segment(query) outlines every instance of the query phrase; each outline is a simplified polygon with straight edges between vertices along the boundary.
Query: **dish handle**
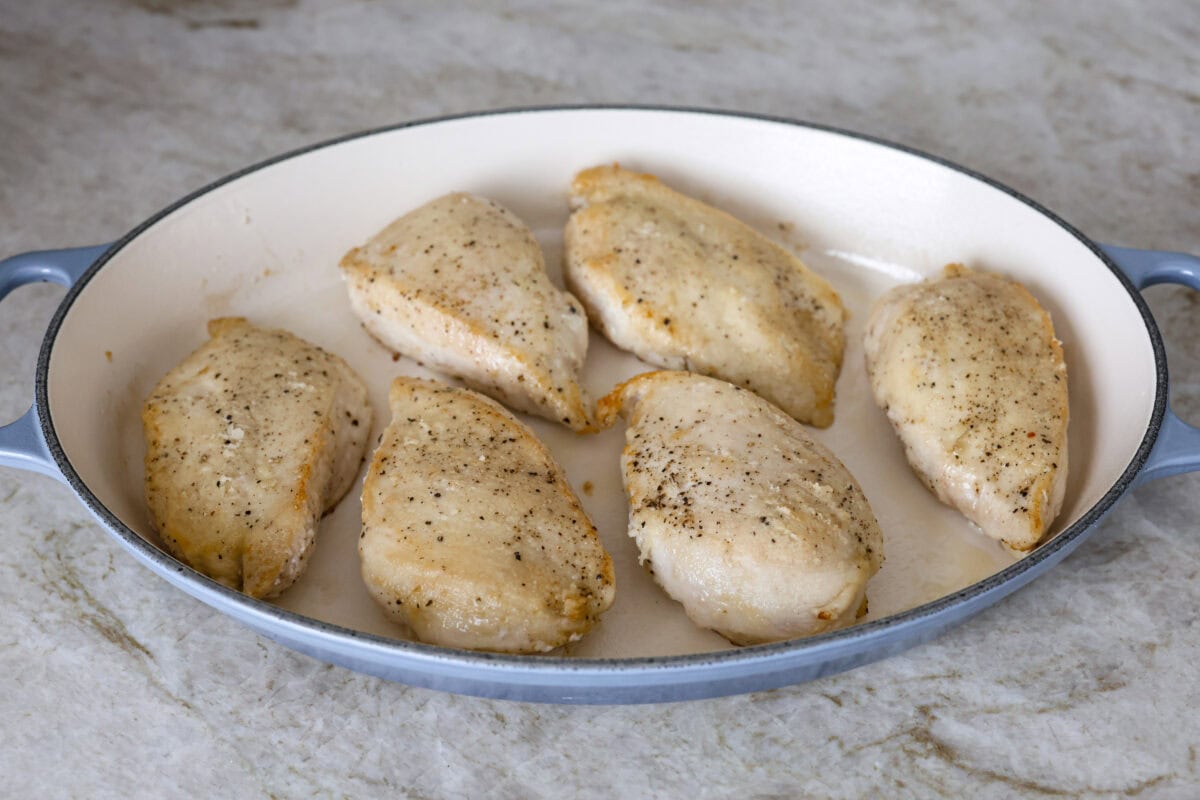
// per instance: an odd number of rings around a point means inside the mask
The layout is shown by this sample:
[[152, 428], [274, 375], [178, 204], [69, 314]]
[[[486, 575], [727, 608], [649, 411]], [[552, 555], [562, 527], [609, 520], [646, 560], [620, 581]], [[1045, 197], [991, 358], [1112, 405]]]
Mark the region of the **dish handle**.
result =
[[[0, 301], [18, 287], [35, 282], [52, 282], [70, 287], [108, 250], [109, 244], [75, 248], [32, 252], [15, 256], [0, 262]], [[50, 452], [43, 435], [35, 402], [18, 420], [0, 427], [0, 466], [13, 467], [42, 474], [61, 480], [62, 476]]]
[[[1200, 258], [1181, 253], [1144, 250], [1106, 245], [1100, 246], [1138, 290], [1161, 283], [1175, 283], [1200, 291]], [[1147, 461], [1135, 481], [1135, 486], [1159, 478], [1200, 469], [1200, 429], [1182, 421], [1167, 405], [1160, 432]]]

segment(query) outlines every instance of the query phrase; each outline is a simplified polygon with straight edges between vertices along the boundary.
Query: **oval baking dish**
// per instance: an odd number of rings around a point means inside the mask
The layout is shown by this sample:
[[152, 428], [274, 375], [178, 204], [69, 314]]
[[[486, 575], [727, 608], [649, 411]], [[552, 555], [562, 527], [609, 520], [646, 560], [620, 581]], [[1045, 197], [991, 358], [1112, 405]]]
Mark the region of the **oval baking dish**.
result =
[[[1165, 280], [1200, 288], [1200, 260], [1185, 255], [1100, 246], [1040, 206], [994, 181], [944, 161], [869, 137], [782, 119], [684, 109], [584, 107], [501, 111], [424, 121], [351, 136], [272, 159], [220, 180], [155, 215], [113, 245], [26, 254], [0, 263], [0, 298], [21, 284], [48, 279], [71, 287], [46, 332], [38, 361], [33, 408], [0, 432], [0, 462], [63, 479], [125, 549], [168, 582], [278, 642], [318, 658], [391, 680], [465, 694], [547, 702], [628, 703], [680, 700], [759, 690], [805, 681], [895, 654], [958, 623], [1047, 571], [1081, 543], [1126, 491], [1143, 480], [1200, 468], [1200, 431], [1181, 422], [1167, 407], [1167, 369], [1160, 334], [1137, 290]], [[851, 313], [835, 425], [815, 435], [833, 448], [860, 480], [884, 529], [887, 563], [869, 589], [871, 614], [854, 627], [810, 638], [736, 649], [692, 625], [640, 570], [624, 529], [626, 512], [617, 467], [621, 430], [584, 438], [544, 422], [531, 423], [566, 469], [617, 562], [618, 600], [596, 632], [561, 656], [506, 656], [446, 649], [410, 642], [373, 607], [357, 575], [358, 498], [349, 497], [324, 521], [310, 571], [275, 603], [258, 601], [223, 587], [172, 558], [157, 545], [142, 498], [141, 403], [158, 378], [203, 340], [205, 320], [233, 314], [292, 331], [344, 357], [368, 381], [377, 413], [392, 375], [428, 373], [374, 344], [351, 314], [336, 266], [341, 256], [391, 219], [440, 194], [462, 189], [496, 199], [530, 223], [557, 271], [569, 180], [578, 169], [611, 161], [642, 170], [731, 212], [791, 247], [835, 285]], [[861, 353], [861, 329], [872, 300], [891, 285], [937, 273], [949, 261], [1003, 272], [1027, 285], [1051, 313], [1066, 352], [1071, 394], [1071, 468], [1063, 510], [1045, 542], [1016, 561], [934, 500], [904, 464], [901, 447], [868, 395]], [[594, 396], [646, 367], [592, 334], [586, 380]]]

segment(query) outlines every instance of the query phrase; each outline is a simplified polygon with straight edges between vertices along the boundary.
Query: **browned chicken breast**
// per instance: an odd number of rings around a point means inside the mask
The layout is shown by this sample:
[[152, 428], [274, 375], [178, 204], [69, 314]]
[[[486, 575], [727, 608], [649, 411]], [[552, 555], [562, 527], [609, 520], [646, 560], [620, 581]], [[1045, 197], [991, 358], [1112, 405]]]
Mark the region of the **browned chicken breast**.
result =
[[629, 531], [656, 580], [698, 625], [713, 629], [736, 644], [751, 644], [811, 635], [850, 624], [865, 610], [867, 581], [882, 565], [882, 535], [861, 488], [840, 461], [792, 418], [755, 394], [722, 381], [685, 372], [652, 372], [632, 378], [600, 402], [599, 417], [604, 425], [621, 413], [629, 420], [621, 468], [630, 504]]
[[364, 579], [373, 597], [392, 618], [408, 626], [421, 641], [453, 647], [520, 653], [544, 652], [583, 637], [612, 603], [615, 589], [612, 561], [557, 464], [532, 431], [497, 403], [475, 392], [413, 378], [397, 378], [389, 391], [392, 419], [371, 462], [363, 490], [363, 530], [359, 545]]
[[591, 428], [591, 403], [578, 383], [587, 350], [587, 320], [582, 306], [572, 295], [555, 287], [546, 272], [542, 251], [528, 227], [511, 212], [489, 200], [461, 192], [440, 197], [395, 220], [366, 244], [347, 253], [340, 263], [352, 306], [368, 331], [386, 346], [452, 376], [516, 409], [557, 421], [579, 432]]
[[1069, 416], [1066, 368], [1061, 344], [1056, 338], [1050, 316], [1023, 286], [1004, 277], [950, 265], [941, 279], [897, 287], [880, 298], [868, 322], [864, 344], [874, 396], [899, 435], [912, 468], [941, 501], [956, 508], [989, 535], [1016, 551], [1028, 551], [1037, 545], [1062, 507], [1068, 465], [1067, 430]]
[[565, 229], [567, 285], [582, 299], [592, 320], [615, 345], [654, 365], [712, 375], [756, 392], [801, 421], [825, 428], [832, 423], [835, 385], [843, 358], [845, 312], [835, 291], [791, 253], [728, 214], [668, 188], [651, 175], [635, 173], [613, 165], [588, 169], [576, 175], [571, 188], [575, 210]]
[[254, 597], [269, 598], [282, 592], [299, 577], [314, 546], [319, 519], [349, 491], [364, 457], [372, 419], [365, 386], [343, 360], [282, 330], [262, 330], [239, 318], [221, 318], [208, 323], [211, 339], [163, 377], [144, 404], [146, 496], [154, 525], [168, 550], [191, 566], [222, 583]]

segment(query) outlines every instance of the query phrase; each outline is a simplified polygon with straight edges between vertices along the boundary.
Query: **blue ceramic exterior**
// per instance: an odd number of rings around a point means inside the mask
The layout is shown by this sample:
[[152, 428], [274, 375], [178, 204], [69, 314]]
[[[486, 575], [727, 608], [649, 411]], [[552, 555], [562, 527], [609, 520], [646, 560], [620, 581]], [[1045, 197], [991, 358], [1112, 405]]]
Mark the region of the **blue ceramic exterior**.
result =
[[[15, 256], [0, 262], [0, 300], [22, 285], [37, 282], [54, 282], [69, 288], [78, 282], [81, 276], [109, 249], [108, 244], [78, 248], [33, 252]], [[0, 465], [15, 467], [43, 474], [61, 481], [64, 477], [51, 455], [43, 436], [36, 407], [32, 407], [15, 422], [0, 428]]]
[[[477, 696], [555, 703], [644, 703], [687, 700], [769, 689], [806, 681], [888, 657], [934, 637], [1018, 589], [1059, 562], [1084, 540], [1124, 493], [1141, 482], [1200, 468], [1200, 430], [1182, 422], [1167, 407], [1168, 386], [1164, 351], [1158, 330], [1137, 290], [1156, 283], [1173, 282], [1200, 289], [1200, 259], [1181, 254], [1094, 245], [1050, 213], [1010, 189], [969, 172], [1039, 211], [1091, 247], [1100, 264], [1118, 274], [1142, 316], [1155, 353], [1157, 373], [1154, 413], [1135, 459], [1114, 487], [1074, 525], [1010, 567], [964, 590], [891, 617], [812, 638], [699, 655], [627, 659], [576, 659], [499, 655], [451, 650], [365, 634], [297, 615], [223, 587], [150, 545], [103, 506], [72, 469], [46, 419], [49, 353], [65, 312], [110, 257], [158, 217], [237, 176], [231, 176], [164, 211], [114, 245], [29, 253], [0, 262], [0, 299], [21, 284], [48, 280], [72, 287], [46, 333], [38, 363], [34, 406], [18, 420], [0, 429], [0, 464], [38, 472], [67, 482], [107, 530], [139, 561], [180, 589], [268, 637], [302, 653], [361, 672], [412, 685]], [[962, 168], [919, 152], [915, 154], [967, 173]]]

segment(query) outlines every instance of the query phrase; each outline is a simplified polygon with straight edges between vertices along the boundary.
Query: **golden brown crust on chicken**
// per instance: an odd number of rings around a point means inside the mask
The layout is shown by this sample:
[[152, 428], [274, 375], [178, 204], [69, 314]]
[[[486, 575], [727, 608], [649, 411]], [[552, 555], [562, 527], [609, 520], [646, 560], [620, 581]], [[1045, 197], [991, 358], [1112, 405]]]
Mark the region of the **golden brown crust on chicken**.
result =
[[958, 509], [988, 535], [1016, 551], [1028, 551], [1037, 545], [1061, 509], [1068, 466], [1067, 430], [1069, 417], [1066, 364], [1049, 315], [1025, 287], [1004, 277], [951, 264], [941, 278], [895, 288], [879, 300], [868, 322], [864, 345], [873, 392], [903, 442], [912, 469], [941, 501]]
[[600, 420], [607, 425], [619, 414], [629, 419], [621, 469], [630, 504], [629, 535], [637, 541], [640, 557], [666, 592], [680, 603], [697, 624], [711, 628], [737, 644], [751, 644], [810, 635], [851, 624], [865, 609], [867, 581], [882, 563], [882, 535], [860, 486], [831, 452], [813, 439], [798, 422], [755, 394], [722, 381], [684, 372], [646, 372], [624, 383], [600, 402]]
[[792, 254], [728, 214], [668, 188], [651, 175], [632, 172], [614, 165], [591, 168], [576, 175], [571, 187], [576, 207], [565, 229], [565, 272], [568, 285], [586, 305], [590, 318], [613, 343], [652, 364], [715, 376], [756, 392], [801, 421], [824, 427], [832, 423], [835, 385], [840, 370], [844, 346], [844, 310], [834, 289]]
[[463, 193], [442, 196], [398, 218], [361, 247], [350, 250], [340, 264], [354, 310], [370, 333], [387, 346], [454, 377], [516, 409], [557, 421], [579, 432], [591, 428], [591, 403], [578, 383], [587, 349], [587, 321], [582, 305], [570, 294], [555, 287], [546, 272], [541, 249], [528, 227], [516, 216], [493, 201]]
[[583, 637], [612, 603], [615, 589], [612, 561], [555, 460], [532, 432], [499, 404], [475, 392], [415, 378], [397, 378], [388, 394], [393, 417], [371, 462], [363, 489], [363, 530], [359, 546], [364, 579], [373, 597], [392, 618], [409, 627], [420, 640], [452, 647], [508, 652], [544, 652]]
[[362, 462], [372, 422], [365, 386], [343, 360], [284, 331], [259, 329], [241, 318], [220, 318], [208, 323], [211, 339], [164, 376], [144, 404], [142, 417], [146, 443], [146, 498], [154, 525], [167, 549], [188, 564], [224, 584], [258, 598], [275, 597], [299, 577], [314, 545], [318, 520], [348, 491]]

